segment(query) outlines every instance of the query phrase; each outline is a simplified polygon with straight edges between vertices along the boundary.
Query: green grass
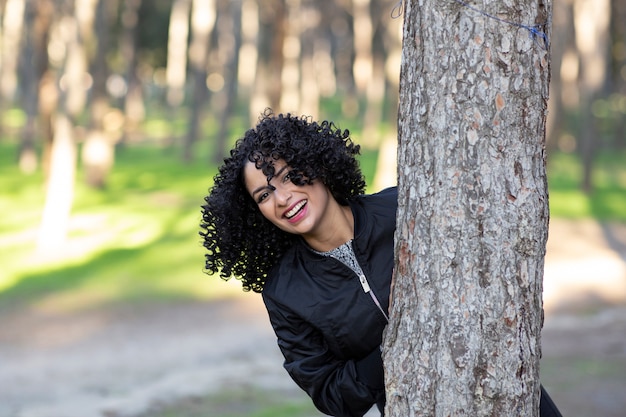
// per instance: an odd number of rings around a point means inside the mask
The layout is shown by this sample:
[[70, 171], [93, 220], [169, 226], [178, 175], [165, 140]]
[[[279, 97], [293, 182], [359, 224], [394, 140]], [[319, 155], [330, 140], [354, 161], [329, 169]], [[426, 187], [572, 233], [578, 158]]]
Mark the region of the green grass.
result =
[[0, 307], [40, 301], [52, 297], [65, 299], [91, 299], [100, 303], [110, 301], [184, 297], [191, 298], [219, 296], [233, 291], [234, 287], [215, 277], [209, 277], [202, 273], [202, 249], [199, 235], [200, 207], [216, 170], [200, 161], [185, 166], [178, 161], [178, 153], [153, 147], [127, 148], [120, 152], [106, 191], [88, 189], [78, 180], [67, 250], [62, 255], [35, 252], [35, 239], [44, 199], [42, 174], [22, 175], [10, 158], [15, 148], [4, 145], [0, 148], [0, 204], [3, 214], [0, 219], [0, 262], [3, 266], [0, 278]]
[[[217, 277], [203, 274], [203, 251], [198, 233], [200, 206], [217, 170], [206, 163], [208, 151], [200, 151], [195, 162], [185, 165], [180, 162], [180, 150], [154, 146], [130, 146], [120, 149], [116, 156], [116, 163], [105, 190], [90, 190], [78, 177], [67, 249], [59, 254], [36, 252], [35, 245], [39, 221], [44, 201], [43, 176], [40, 172], [30, 175], [21, 174], [14, 161], [15, 144], [1, 143], [0, 148], [0, 246], [0, 308], [15, 306], [35, 306], [40, 302], [78, 309], [118, 302], [135, 302], [177, 299], [203, 299], [238, 294], [240, 286], [236, 281], [226, 283]], [[579, 189], [581, 170], [579, 160], [572, 154], [556, 154], [549, 156], [548, 173], [552, 217], [581, 218], [626, 221], [626, 153], [600, 155], [594, 172], [595, 192], [588, 196]], [[376, 150], [364, 149], [361, 164], [369, 185], [373, 182], [377, 154]]]
[[[87, 187], [78, 176], [67, 250], [60, 254], [38, 253], [35, 246], [38, 228], [45, 197], [42, 172], [29, 175], [21, 173], [14, 162], [16, 146], [4, 143], [0, 147], [0, 207], [3, 214], [0, 219], [0, 308], [45, 302], [63, 304], [68, 308], [81, 308], [115, 302], [134, 302], [162, 299], [220, 297], [240, 292], [240, 285], [235, 281], [227, 283], [215, 276], [208, 276], [203, 273], [203, 251], [199, 234], [200, 208], [217, 168], [207, 164], [208, 157], [201, 157], [189, 164], [180, 163], [179, 150], [150, 146], [125, 147], [117, 152], [115, 169], [110, 174], [106, 189], [96, 190]], [[362, 165], [371, 183], [376, 164], [376, 152], [364, 150]]]
[[592, 173], [593, 189], [591, 193], [587, 194], [581, 190], [580, 185], [582, 180], [583, 170], [578, 156], [574, 154], [558, 153], [550, 155], [547, 168], [548, 172], [550, 210], [552, 217], [576, 219], [585, 218], [593, 218], [603, 221], [617, 221], [626, 222], [626, 151], [619, 152], [604, 152], [599, 154], [595, 160]]
[[303, 392], [296, 395], [292, 393], [287, 394], [280, 392], [261, 390], [252, 388], [246, 389], [240, 387], [236, 388], [223, 390], [219, 393], [184, 399], [171, 404], [163, 404], [138, 417], [202, 417], [209, 416], [232, 417], [308, 417], [322, 415], [314, 407], [311, 401]]
[[[205, 299], [234, 296], [241, 293], [239, 284], [203, 274], [203, 251], [198, 233], [200, 206], [217, 170], [206, 163], [208, 151], [200, 151], [195, 162], [185, 165], [180, 162], [180, 150], [154, 146], [130, 146], [118, 150], [115, 167], [104, 190], [89, 189], [78, 177], [67, 249], [59, 254], [37, 253], [35, 249], [37, 230], [44, 200], [43, 177], [40, 171], [32, 175], [21, 174], [14, 161], [16, 145], [0, 142], [0, 310], [18, 308], [75, 312], [123, 303], [151, 303], [174, 300]], [[575, 155], [558, 153], [550, 156], [548, 174], [552, 217], [593, 218], [626, 222], [626, 153], [599, 155], [594, 173], [595, 190], [590, 196], [580, 191], [581, 165]], [[209, 415], [225, 417], [307, 417], [316, 414], [308, 398], [284, 400], [280, 395], [253, 391], [227, 391], [209, 396], [189, 399], [172, 405], [165, 405], [150, 413], [151, 417], [191, 417]], [[376, 150], [364, 149], [361, 164], [369, 185], [373, 182], [377, 157]]]

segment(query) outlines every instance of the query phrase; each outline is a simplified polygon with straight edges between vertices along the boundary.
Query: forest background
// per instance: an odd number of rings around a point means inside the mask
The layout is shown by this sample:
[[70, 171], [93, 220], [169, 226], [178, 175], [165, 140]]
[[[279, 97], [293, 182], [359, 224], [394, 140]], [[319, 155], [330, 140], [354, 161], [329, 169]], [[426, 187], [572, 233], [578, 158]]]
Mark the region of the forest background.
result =
[[[209, 301], [239, 295], [238, 285], [202, 275], [202, 250], [198, 234], [199, 210], [219, 163], [237, 138], [252, 125], [265, 108], [333, 120], [340, 127], [350, 130], [355, 141], [363, 146], [361, 162], [371, 192], [394, 183], [398, 86], [401, 46], [401, 2], [374, 0], [106, 0], [0, 0], [0, 314], [82, 314], [95, 309], [190, 301]], [[551, 218], [626, 224], [626, 25], [626, 0], [554, 0], [551, 39], [552, 72], [549, 120], [546, 141]], [[479, 22], [480, 14], [467, 10]]]

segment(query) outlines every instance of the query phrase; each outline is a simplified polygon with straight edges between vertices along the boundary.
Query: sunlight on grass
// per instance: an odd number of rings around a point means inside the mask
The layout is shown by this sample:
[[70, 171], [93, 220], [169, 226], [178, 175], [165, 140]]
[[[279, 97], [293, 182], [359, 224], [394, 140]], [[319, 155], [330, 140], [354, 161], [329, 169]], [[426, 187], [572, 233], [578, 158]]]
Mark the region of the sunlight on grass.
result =
[[2, 116], [2, 125], [6, 128], [12, 128], [16, 129], [22, 127], [26, 122], [26, 113], [22, 109], [18, 108], [10, 108], [12, 109], [7, 109], [3, 111]]
[[589, 195], [582, 191], [580, 185], [583, 174], [583, 167], [578, 155], [571, 153], [555, 153], [548, 158], [547, 171], [549, 187], [550, 211], [552, 217], [577, 218], [594, 218], [600, 220], [613, 220], [626, 222], [626, 152], [604, 152], [597, 155], [592, 172], [593, 186], [593, 191]]
[[580, 191], [571, 190], [565, 191], [555, 190], [551, 190], [549, 196], [551, 214], [558, 217], [573, 218], [587, 217], [591, 211], [589, 199], [585, 194]]
[[[216, 166], [207, 166], [198, 155], [198, 161], [187, 165], [180, 163], [178, 151], [154, 146], [128, 146], [119, 150], [114, 171], [110, 175], [107, 187], [102, 190], [89, 189], [78, 177], [69, 234], [65, 245], [47, 253], [38, 253], [35, 246], [43, 201], [43, 174], [25, 175], [19, 172], [12, 159], [17, 146], [0, 142], [0, 206], [4, 212], [0, 219], [0, 306], [28, 305], [46, 312], [56, 308], [59, 312], [90, 308], [109, 303], [177, 299], [202, 300], [242, 294], [240, 282], [234, 279], [226, 282], [217, 276], [203, 274], [204, 252], [199, 234], [200, 207], [216, 172]], [[624, 155], [609, 155], [596, 164], [596, 189], [593, 195], [587, 195], [579, 190], [581, 168], [577, 156], [570, 154], [555, 154], [550, 157], [548, 168], [551, 217], [585, 218], [589, 217], [626, 221], [626, 168]], [[360, 162], [368, 183], [372, 183], [377, 160], [377, 151], [364, 148]]]
[[[0, 167], [0, 202], [6, 214], [0, 219], [0, 262], [3, 266], [0, 276], [0, 304], [40, 300], [45, 305], [59, 304], [60, 308], [75, 308], [122, 299], [177, 298], [208, 298], [241, 292], [240, 287], [224, 283], [221, 279], [203, 274], [203, 252], [199, 235], [200, 207], [213, 175], [211, 169], [199, 163], [185, 167], [173, 155], [154, 148], [138, 149], [121, 151], [110, 185], [102, 191], [87, 189], [79, 179], [67, 241], [63, 246], [44, 253], [37, 252], [35, 245], [43, 200], [41, 175], [25, 176], [6, 160]], [[4, 148], [2, 155], [6, 157], [13, 149]]]

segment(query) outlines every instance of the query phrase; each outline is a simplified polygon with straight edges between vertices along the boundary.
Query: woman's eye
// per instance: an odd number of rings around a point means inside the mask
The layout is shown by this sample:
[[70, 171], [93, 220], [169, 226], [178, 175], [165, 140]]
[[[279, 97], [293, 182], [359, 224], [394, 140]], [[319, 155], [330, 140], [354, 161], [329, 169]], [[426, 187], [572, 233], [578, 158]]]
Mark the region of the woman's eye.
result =
[[262, 202], [267, 198], [269, 197], [269, 192], [264, 192], [258, 196], [257, 199], [257, 203], [261, 203]]
[[297, 178], [297, 172], [292, 170], [287, 173], [283, 179], [283, 181], [284, 183], [291, 182], [293, 183], [295, 178]]

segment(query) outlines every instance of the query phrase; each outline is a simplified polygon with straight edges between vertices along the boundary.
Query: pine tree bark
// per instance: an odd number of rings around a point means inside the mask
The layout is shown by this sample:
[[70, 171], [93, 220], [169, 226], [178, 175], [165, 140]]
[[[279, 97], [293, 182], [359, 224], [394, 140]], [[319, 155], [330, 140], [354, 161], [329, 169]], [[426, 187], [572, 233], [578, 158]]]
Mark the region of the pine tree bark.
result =
[[549, 38], [550, 1], [536, 0], [511, 1], [485, 0], [471, 5], [459, 0], [406, 0], [405, 7], [399, 112], [399, 204], [396, 237], [396, 263], [389, 325], [385, 335], [384, 350], [387, 402], [386, 417], [427, 416], [538, 416], [540, 339], [542, 320], [542, 278], [549, 217], [544, 148], [550, 65], [548, 47], [541, 34]]

